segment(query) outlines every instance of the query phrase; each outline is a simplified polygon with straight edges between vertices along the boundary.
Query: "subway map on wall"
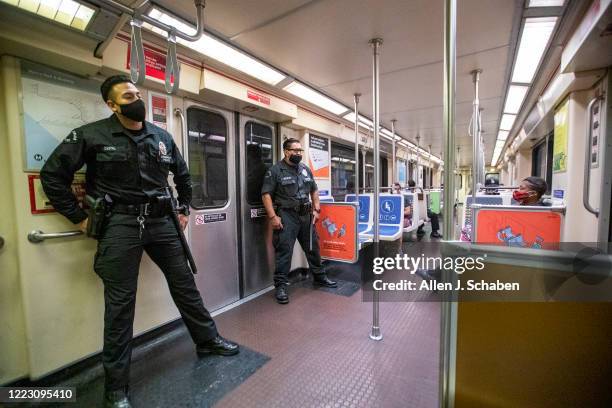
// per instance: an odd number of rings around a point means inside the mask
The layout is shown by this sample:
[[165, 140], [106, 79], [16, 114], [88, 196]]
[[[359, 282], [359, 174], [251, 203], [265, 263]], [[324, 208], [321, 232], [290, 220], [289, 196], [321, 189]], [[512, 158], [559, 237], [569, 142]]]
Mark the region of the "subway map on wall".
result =
[[22, 66], [22, 95], [26, 158], [26, 170], [39, 171], [51, 153], [60, 142], [69, 135], [71, 130], [87, 123], [108, 117], [111, 112], [103, 102], [98, 89], [99, 85], [97, 82], [73, 76], [42, 66], [24, 62]]

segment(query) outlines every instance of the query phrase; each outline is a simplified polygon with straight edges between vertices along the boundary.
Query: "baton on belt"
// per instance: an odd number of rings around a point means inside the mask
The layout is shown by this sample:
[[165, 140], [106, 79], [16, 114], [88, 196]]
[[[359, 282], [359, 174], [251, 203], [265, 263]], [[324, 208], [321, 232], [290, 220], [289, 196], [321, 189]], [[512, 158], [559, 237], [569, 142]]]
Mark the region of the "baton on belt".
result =
[[313, 216], [311, 212], [310, 217], [310, 224], [309, 243], [309, 249], [311, 253], [312, 251], [313, 231]]
[[178, 233], [181, 244], [188, 262], [190, 268], [193, 274], [197, 274], [197, 268], [193, 257], [186, 239], [180, 224], [177, 214], [179, 210], [176, 205], [172, 192], [168, 186], [166, 189], [167, 196], [163, 197], [158, 197], [158, 199], [167, 200], [169, 201], [169, 205], [167, 208], [171, 209], [170, 214], [169, 214]]

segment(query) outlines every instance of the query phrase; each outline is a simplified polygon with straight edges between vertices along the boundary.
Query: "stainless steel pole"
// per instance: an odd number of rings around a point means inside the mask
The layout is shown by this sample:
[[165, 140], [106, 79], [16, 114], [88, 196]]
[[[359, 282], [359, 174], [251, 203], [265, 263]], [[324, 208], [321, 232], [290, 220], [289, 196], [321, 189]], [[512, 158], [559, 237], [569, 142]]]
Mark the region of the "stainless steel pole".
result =
[[433, 168], [431, 164], [431, 144], [429, 144], [428, 147], [428, 171], [429, 175], [428, 176], [429, 186], [430, 190], [433, 186], [433, 177], [432, 172], [433, 174]]
[[420, 162], [420, 135], [417, 134], [416, 138], [417, 142], [416, 157], [416, 170], [417, 174], [416, 181], [416, 186], [421, 188], [424, 186], [420, 182], [421, 173], [419, 168]]
[[[355, 127], [355, 175], [354, 179], [355, 185], [355, 201], [359, 207], [359, 128], [358, 111], [359, 99], [361, 95], [360, 93], [355, 93], [354, 97]], [[363, 165], [365, 169], [365, 161]]]
[[[373, 48], [373, 93], [374, 149], [374, 194], [373, 213], [374, 217], [373, 228], [373, 234], [374, 256], [378, 258], [379, 248], [379, 205], [380, 183], [380, 151], [379, 128], [380, 124], [379, 111], [379, 60], [380, 48], [383, 42], [381, 38], [376, 38], [369, 41]], [[373, 319], [371, 331], [369, 337], [373, 340], [380, 341], [383, 337], [380, 329], [379, 312], [379, 291], [373, 290]]]
[[395, 125], [396, 119], [392, 119], [391, 121], [392, 133], [392, 161], [393, 159], [392, 166], [392, 175], [391, 186], [397, 181], [396, 178], [396, 150], [395, 129]]
[[[446, 191], [444, 195], [443, 222], [443, 236], [445, 241], [454, 241], [454, 222], [453, 218], [455, 183], [455, 92], [456, 62], [456, 0], [444, 0], [444, 69], [443, 88], [444, 92], [443, 103], [444, 157], [445, 161], [444, 184]], [[454, 408], [456, 352], [456, 343], [457, 304], [444, 295], [441, 310], [441, 324], [439, 386], [439, 406], [443, 408]], [[454, 271], [443, 270], [442, 278], [444, 282], [452, 281]]]
[[475, 204], [477, 192], [479, 188], [478, 180], [479, 170], [478, 170], [480, 159], [480, 150], [479, 146], [480, 142], [480, 124], [479, 101], [479, 81], [482, 70], [479, 69], [471, 71], [473, 79], [474, 87], [474, 96], [472, 118], [472, 124], [471, 128], [472, 134], [472, 151], [473, 155], [472, 162], [472, 203]]

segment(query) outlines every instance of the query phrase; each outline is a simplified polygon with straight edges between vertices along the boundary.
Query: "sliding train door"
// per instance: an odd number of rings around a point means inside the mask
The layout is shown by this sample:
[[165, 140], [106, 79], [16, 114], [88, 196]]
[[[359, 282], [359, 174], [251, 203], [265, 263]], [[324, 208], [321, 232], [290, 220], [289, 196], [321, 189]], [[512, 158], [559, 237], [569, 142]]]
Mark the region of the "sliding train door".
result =
[[265, 172], [274, 162], [274, 146], [276, 146], [276, 132], [273, 124], [265, 122], [242, 115], [239, 122], [240, 130], [240, 149], [241, 171], [240, 170], [242, 206], [241, 210], [243, 263], [244, 267], [243, 280], [243, 296], [248, 296], [271, 285], [274, 268], [274, 253], [271, 242], [272, 231], [268, 222], [261, 198], [261, 189]]
[[234, 126], [233, 113], [187, 101], [185, 105], [187, 127], [186, 138], [186, 158], [192, 179], [193, 193], [189, 232], [192, 251], [198, 268], [196, 282], [203, 296], [206, 307], [210, 310], [218, 309], [240, 299], [239, 278], [236, 195]]

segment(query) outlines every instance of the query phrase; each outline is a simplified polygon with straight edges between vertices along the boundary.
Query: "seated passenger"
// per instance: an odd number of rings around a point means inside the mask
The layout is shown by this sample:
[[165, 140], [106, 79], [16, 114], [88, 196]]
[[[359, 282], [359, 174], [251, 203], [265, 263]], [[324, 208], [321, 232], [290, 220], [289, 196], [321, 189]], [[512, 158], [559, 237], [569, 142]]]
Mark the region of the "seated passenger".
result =
[[[438, 233], [439, 227], [439, 221], [438, 214], [431, 212], [429, 208], [427, 210], [427, 215], [431, 222], [432, 230], [430, 236], [433, 238], [441, 238], [442, 236]], [[408, 185], [412, 192], [416, 188], [416, 184], [414, 180], [408, 180]], [[423, 227], [425, 225], [421, 225], [417, 230], [417, 236], [421, 236], [425, 234]]]
[[513, 192], [513, 199], [521, 205], [524, 206], [547, 206], [550, 205], [541, 198], [545, 193], [547, 189], [547, 184], [545, 180], [534, 176], [523, 179], [519, 186], [519, 189]]
[[[409, 202], [409, 198], [408, 196], [404, 196], [404, 218], [403, 227], [406, 228], [411, 226], [412, 224], [412, 220], [411, 207]], [[395, 182], [393, 185], [393, 190], [392, 190], [394, 194], [401, 194], [401, 186], [399, 182]]]

